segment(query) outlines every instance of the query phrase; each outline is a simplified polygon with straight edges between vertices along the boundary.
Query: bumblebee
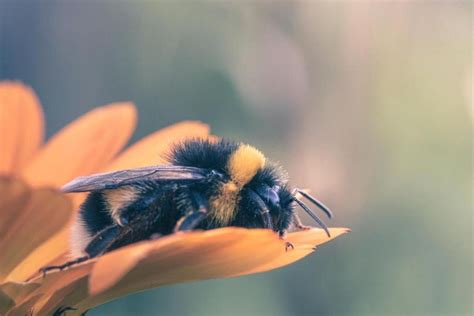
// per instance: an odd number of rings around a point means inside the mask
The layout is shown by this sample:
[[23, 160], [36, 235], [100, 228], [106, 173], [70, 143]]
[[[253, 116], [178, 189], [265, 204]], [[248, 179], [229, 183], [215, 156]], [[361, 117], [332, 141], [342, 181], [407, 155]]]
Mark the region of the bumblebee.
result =
[[135, 242], [171, 234], [178, 231], [205, 230], [229, 226], [272, 229], [283, 237], [292, 224], [299, 229], [305, 229], [295, 211], [297, 204], [316, 221], [329, 235], [329, 231], [324, 223], [301, 199], [302, 196], [317, 206], [331, 218], [331, 211], [322, 203], [304, 191], [297, 189], [290, 191], [285, 173], [275, 164], [269, 162], [261, 152], [250, 145], [226, 140], [213, 141], [193, 139], [175, 144], [167, 156], [169, 164], [99, 174], [77, 178], [63, 187], [62, 192], [90, 192], [80, 209], [72, 229], [71, 242], [72, 256], [76, 259], [61, 266], [43, 268], [43, 272], [52, 269], [63, 268]]

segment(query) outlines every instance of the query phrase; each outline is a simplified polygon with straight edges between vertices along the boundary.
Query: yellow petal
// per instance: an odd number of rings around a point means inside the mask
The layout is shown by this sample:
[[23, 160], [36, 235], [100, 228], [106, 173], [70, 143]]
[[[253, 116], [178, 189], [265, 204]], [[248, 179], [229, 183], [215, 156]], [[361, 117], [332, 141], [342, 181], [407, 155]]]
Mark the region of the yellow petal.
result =
[[71, 123], [54, 136], [25, 168], [22, 174], [27, 181], [35, 186], [42, 185], [60, 186], [78, 176], [94, 173], [104, 167], [127, 142], [134, 128], [136, 120], [136, 110], [132, 103], [116, 103], [93, 110]]
[[18, 169], [24, 165], [34, 154], [42, 143], [44, 130], [43, 116], [39, 100], [33, 90], [19, 82], [7, 81], [1, 81], [0, 87], [0, 174], [7, 174], [18, 173]]
[[[0, 200], [8, 200], [7, 203], [0, 202], [0, 215], [2, 219], [6, 218], [8, 222], [8, 226], [2, 228], [0, 236], [0, 280], [4, 279], [12, 270], [28, 256], [30, 252], [41, 244], [66, 224], [72, 213], [72, 206], [70, 200], [64, 195], [52, 189], [40, 188], [42, 189], [28, 189], [28, 195], [24, 194], [9, 196], [13, 190], [9, 190], [9, 187], [18, 187], [18, 180], [5, 179], [0, 179], [1, 196]], [[14, 219], [11, 221], [11, 214], [14, 214]]]
[[170, 145], [178, 141], [189, 138], [205, 138], [209, 133], [209, 126], [200, 122], [194, 121], [184, 121], [159, 130], [142, 139], [130, 147], [107, 166], [106, 171], [125, 169], [161, 164], [165, 162], [163, 158], [163, 154], [167, 153], [170, 147]]

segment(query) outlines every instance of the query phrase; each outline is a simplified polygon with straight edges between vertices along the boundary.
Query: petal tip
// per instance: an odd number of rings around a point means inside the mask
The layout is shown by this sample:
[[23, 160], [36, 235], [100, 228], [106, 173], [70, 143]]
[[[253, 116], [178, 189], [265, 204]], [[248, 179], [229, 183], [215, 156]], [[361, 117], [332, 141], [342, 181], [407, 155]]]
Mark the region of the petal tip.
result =
[[10, 89], [21, 90], [19, 89], [24, 90], [28, 92], [33, 92], [33, 89], [29, 86], [18, 80], [3, 80], [1, 81], [0, 82], [0, 89], [6, 89], [8, 90]]
[[350, 228], [342, 227], [332, 227], [334, 228], [329, 228], [331, 235], [328, 239], [328, 241], [340, 236], [351, 232], [351, 230]]
[[98, 108], [96, 109], [99, 110], [112, 111], [120, 114], [129, 116], [135, 120], [136, 120], [137, 116], [137, 109], [134, 103], [130, 101], [124, 101], [122, 102], [116, 102], [108, 104]]
[[328, 242], [346, 233], [350, 232], [350, 229], [342, 227], [332, 227], [334, 228], [329, 228], [330, 236], [329, 238], [324, 230], [319, 228], [313, 228], [308, 230], [293, 232], [288, 235], [288, 240], [293, 243], [298, 244], [311, 244], [315, 246]]
[[[199, 120], [185, 120], [177, 123], [174, 125], [185, 125], [198, 126], [207, 130], [208, 134], [210, 131], [210, 125], [206, 123]], [[171, 126], [173, 126], [172, 124]]]

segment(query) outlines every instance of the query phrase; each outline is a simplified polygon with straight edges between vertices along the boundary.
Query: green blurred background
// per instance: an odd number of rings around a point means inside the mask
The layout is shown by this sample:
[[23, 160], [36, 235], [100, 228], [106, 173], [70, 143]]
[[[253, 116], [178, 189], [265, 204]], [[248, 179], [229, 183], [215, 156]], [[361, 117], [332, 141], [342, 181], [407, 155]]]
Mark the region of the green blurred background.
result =
[[449, 1], [408, 1], [404, 2], [232, 1], [187, 2], [157, 1], [0, 1], [0, 78], [22, 80], [36, 90], [44, 106], [49, 136], [65, 124], [94, 107], [115, 101], [132, 100], [139, 109], [139, 126], [132, 141], [179, 120], [194, 119], [209, 123], [216, 134], [250, 142], [284, 165], [290, 174], [292, 183], [309, 188], [335, 211], [336, 217], [329, 225], [351, 227], [352, 233], [318, 249], [317, 253], [291, 266], [267, 273], [228, 280], [216, 280], [159, 288], [112, 302], [90, 311], [89, 315], [459, 315], [473, 313], [472, 120], [472, 3]]

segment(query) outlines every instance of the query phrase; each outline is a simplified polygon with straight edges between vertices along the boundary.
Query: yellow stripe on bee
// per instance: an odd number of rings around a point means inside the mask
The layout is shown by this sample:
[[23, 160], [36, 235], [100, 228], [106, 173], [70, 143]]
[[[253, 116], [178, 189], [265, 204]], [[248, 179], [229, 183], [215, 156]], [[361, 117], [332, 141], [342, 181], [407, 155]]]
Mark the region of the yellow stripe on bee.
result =
[[210, 200], [211, 211], [209, 215], [215, 223], [222, 225], [227, 225], [231, 222], [235, 215], [236, 206], [238, 203], [238, 194], [240, 190], [235, 183], [231, 181], [222, 185], [219, 189], [218, 193], [213, 197]]
[[264, 155], [260, 151], [253, 147], [249, 145], [241, 145], [235, 152], [231, 154], [227, 167], [231, 178], [240, 188], [247, 184], [254, 177], [258, 171], [264, 167], [266, 159]]
[[239, 193], [243, 186], [245, 186], [255, 176], [258, 171], [264, 167], [266, 159], [262, 153], [254, 147], [247, 145], [241, 145], [230, 155], [227, 167], [231, 180], [220, 187], [218, 192], [210, 201], [211, 211], [209, 215], [215, 222], [221, 225], [228, 225], [234, 217], [239, 201]]

